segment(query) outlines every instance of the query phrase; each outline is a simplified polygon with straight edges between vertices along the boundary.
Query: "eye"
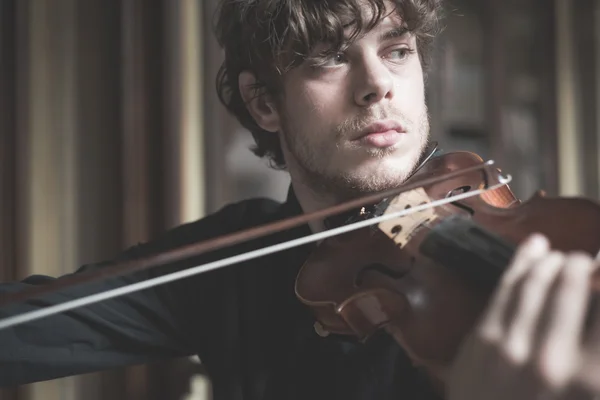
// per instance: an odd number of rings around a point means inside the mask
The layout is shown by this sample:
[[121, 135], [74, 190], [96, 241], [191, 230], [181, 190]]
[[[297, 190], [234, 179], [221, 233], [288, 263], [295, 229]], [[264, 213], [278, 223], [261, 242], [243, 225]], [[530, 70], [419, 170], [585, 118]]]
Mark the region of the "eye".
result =
[[402, 48], [398, 48], [393, 50], [389, 53], [388, 58], [400, 60], [403, 60], [407, 58], [414, 52], [411, 48], [403, 47]]
[[327, 67], [336, 66], [341, 64], [347, 61], [344, 53], [337, 53], [323, 61], [322, 66]]

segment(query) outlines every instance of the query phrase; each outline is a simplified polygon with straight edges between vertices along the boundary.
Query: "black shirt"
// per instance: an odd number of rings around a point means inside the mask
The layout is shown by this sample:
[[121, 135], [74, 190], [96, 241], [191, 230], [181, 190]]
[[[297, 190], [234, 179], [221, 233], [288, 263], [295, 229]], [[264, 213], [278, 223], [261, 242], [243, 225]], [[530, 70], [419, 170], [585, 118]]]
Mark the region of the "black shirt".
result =
[[[332, 335], [324, 338], [315, 333], [312, 313], [294, 297], [294, 283], [297, 272], [313, 246], [307, 245], [91, 305], [0, 331], [0, 386], [10, 386], [152, 361], [160, 358], [198, 355], [210, 375], [215, 400], [292, 400], [299, 399], [388, 400], [433, 398], [424, 379], [412, 366], [398, 345], [387, 334], [379, 334], [364, 344]], [[112, 262], [146, 255], [299, 214], [299, 205], [291, 190], [287, 200], [282, 204], [266, 199], [252, 199], [229, 205], [207, 217], [172, 230], [155, 240], [129, 249], [111, 261], [82, 266], [78, 271], [110, 267]], [[70, 289], [0, 309], [1, 318], [120, 286], [305, 235], [311, 233], [306, 226], [210, 253], [197, 259]], [[16, 291], [56, 279], [44, 276], [31, 276], [22, 281], [0, 285], [0, 294]]]

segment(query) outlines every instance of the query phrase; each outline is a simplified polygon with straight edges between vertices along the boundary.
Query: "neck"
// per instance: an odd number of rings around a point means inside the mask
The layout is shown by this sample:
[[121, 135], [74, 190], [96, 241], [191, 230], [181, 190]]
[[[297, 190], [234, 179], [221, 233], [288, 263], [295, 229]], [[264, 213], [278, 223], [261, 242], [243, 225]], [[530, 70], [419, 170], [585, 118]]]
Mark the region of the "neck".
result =
[[[291, 182], [294, 192], [303, 212], [307, 214], [335, 205], [336, 203], [334, 196], [326, 193], [319, 193], [304, 181], [292, 175], [292, 179]], [[324, 231], [325, 227], [322, 221], [312, 221], [308, 223], [312, 232], [316, 233]]]
[[[332, 181], [329, 185], [322, 182], [318, 182], [307, 179], [301, 174], [291, 172], [291, 183], [297, 200], [304, 214], [308, 214], [329, 208], [369, 194], [370, 193], [361, 193], [356, 191], [346, 190], [337, 186]], [[310, 228], [313, 233], [318, 233], [327, 229], [323, 221], [313, 221], [308, 223]], [[339, 215], [339, 217], [346, 219], [347, 215]], [[331, 221], [335, 224], [340, 222]], [[335, 219], [337, 217], [333, 216], [331, 218]]]

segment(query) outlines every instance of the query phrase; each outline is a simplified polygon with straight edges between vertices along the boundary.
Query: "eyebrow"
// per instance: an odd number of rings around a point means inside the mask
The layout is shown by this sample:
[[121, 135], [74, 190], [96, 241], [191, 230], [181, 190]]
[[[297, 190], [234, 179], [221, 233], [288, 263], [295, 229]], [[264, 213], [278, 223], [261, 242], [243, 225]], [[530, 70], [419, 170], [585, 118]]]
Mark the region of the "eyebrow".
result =
[[[401, 38], [412, 33], [411, 32], [406, 25], [401, 25], [403, 26], [398, 26], [391, 29], [380, 34], [378, 38], [379, 42], [390, 40], [390, 39]], [[348, 45], [348, 42], [346, 38], [342, 46], [343, 47]]]
[[396, 38], [400, 38], [408, 34], [409, 33], [409, 29], [405, 26], [401, 26], [392, 29], [383, 33], [379, 36], [379, 41], [384, 41]]

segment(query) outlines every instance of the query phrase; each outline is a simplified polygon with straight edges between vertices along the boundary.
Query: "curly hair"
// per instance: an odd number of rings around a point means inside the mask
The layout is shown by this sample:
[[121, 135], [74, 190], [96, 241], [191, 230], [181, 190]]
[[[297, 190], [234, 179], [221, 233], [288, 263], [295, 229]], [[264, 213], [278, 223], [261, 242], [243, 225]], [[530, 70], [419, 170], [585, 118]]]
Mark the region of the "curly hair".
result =
[[[276, 98], [281, 96], [281, 79], [286, 72], [304, 62], [316, 45], [323, 42], [332, 45], [322, 56], [334, 54], [344, 45], [376, 26], [386, 15], [386, 0], [366, 0], [367, 5], [373, 13], [363, 13], [365, 0], [222, 0], [217, 11], [215, 31], [218, 42], [224, 50], [224, 61], [216, 77], [216, 89], [221, 102], [253, 136], [256, 145], [251, 149], [258, 157], [268, 157], [272, 168], [281, 169], [286, 167], [278, 135], [263, 130], [255, 121], [248, 111], [239, 89], [238, 78], [241, 72], [246, 70], [254, 73], [257, 83], [254, 88], [256, 96], [267, 93]], [[441, 15], [441, 0], [391, 0], [407, 28], [416, 38], [419, 56], [425, 70], [428, 66], [433, 40], [438, 32]], [[352, 28], [350, 35], [345, 36], [350, 21]]]

